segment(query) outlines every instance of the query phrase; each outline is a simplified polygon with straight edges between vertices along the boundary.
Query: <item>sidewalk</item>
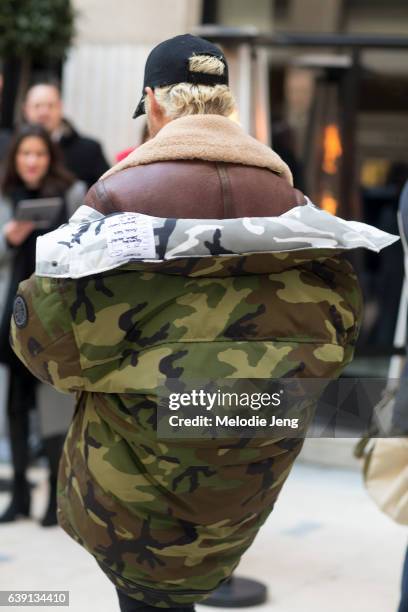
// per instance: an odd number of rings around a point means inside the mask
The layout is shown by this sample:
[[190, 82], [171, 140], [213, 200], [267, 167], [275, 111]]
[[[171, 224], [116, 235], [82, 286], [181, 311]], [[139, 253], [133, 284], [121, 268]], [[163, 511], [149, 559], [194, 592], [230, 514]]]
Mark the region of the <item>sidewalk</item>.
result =
[[[298, 464], [294, 469], [272, 515], [264, 526], [254, 544], [241, 561], [238, 574], [259, 579], [268, 585], [270, 598], [267, 604], [260, 607], [240, 610], [247, 612], [254, 610], [261, 612], [395, 612], [398, 598], [399, 580], [403, 557], [408, 540], [406, 528], [397, 526], [378, 511], [367, 496], [362, 486], [360, 474], [349, 470], [324, 468]], [[90, 556], [58, 527], [45, 530], [32, 521], [26, 520], [10, 526], [0, 526], [0, 590], [70, 590], [70, 612], [118, 612], [116, 597], [110, 584]], [[32, 470], [32, 480], [42, 480], [35, 493], [34, 514], [39, 517], [44, 509], [46, 494], [43, 470]], [[6, 506], [7, 496], [0, 493], [0, 512]], [[207, 612], [213, 609], [199, 606], [197, 612]], [[4, 467], [0, 469], [0, 478], [8, 473]], [[37, 607], [36, 610], [49, 610], [49, 607]]]

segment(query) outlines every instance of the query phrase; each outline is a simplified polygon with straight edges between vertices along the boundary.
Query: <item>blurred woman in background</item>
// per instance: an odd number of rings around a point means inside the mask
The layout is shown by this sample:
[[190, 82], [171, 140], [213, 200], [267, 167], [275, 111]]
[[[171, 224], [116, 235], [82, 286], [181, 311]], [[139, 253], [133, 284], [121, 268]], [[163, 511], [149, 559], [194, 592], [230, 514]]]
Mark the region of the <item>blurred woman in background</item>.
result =
[[[37, 237], [54, 229], [66, 221], [83, 201], [86, 189], [84, 184], [77, 181], [60, 162], [59, 152], [45, 129], [36, 125], [25, 125], [16, 134], [10, 146], [5, 163], [0, 196], [0, 363], [7, 365], [9, 372], [9, 385], [7, 403], [11, 456], [14, 473], [11, 502], [6, 510], [0, 517], [0, 523], [10, 522], [30, 514], [30, 490], [26, 475], [29, 459], [29, 413], [36, 403], [36, 380], [15, 356], [9, 345], [9, 328], [14, 298], [20, 282], [31, 276], [35, 269], [35, 250]], [[61, 205], [50, 227], [40, 231], [32, 221], [15, 220], [16, 209], [20, 201], [58, 197]], [[64, 439], [64, 434], [57, 434], [44, 440], [44, 450], [50, 465], [48, 508], [42, 521], [43, 526], [56, 525], [56, 482], [58, 465]]]

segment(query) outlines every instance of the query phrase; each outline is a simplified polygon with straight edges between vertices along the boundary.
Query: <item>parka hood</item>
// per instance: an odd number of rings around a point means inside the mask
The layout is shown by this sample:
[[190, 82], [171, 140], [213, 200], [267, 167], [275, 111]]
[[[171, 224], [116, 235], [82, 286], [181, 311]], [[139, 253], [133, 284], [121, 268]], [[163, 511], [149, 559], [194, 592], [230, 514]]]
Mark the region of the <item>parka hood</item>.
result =
[[363, 223], [343, 220], [317, 208], [308, 200], [307, 205], [295, 207], [281, 216], [228, 219], [182, 219], [162, 218], [136, 213], [116, 213], [106, 216], [87, 206], [81, 206], [66, 225], [38, 239], [36, 275], [40, 276], [75, 279], [98, 274], [124, 266], [186, 276], [213, 275], [228, 276], [233, 261], [235, 270], [240, 267], [242, 273], [265, 273], [281, 271], [305, 260], [329, 258], [340, 252], [358, 248], [364, 248], [377, 252], [400, 238]]

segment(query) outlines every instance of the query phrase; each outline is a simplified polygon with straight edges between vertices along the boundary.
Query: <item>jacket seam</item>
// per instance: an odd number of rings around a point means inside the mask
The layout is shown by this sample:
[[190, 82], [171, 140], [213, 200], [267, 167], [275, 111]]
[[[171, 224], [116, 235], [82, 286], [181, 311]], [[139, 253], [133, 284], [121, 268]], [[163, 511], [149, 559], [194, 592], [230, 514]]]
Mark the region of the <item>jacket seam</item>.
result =
[[215, 165], [220, 182], [223, 210], [224, 218], [228, 218], [233, 216], [233, 208], [231, 186], [226, 166], [221, 164], [218, 161]]
[[[81, 364], [81, 354], [79, 348], [78, 340], [73, 323], [66, 300], [64, 294], [65, 286], [63, 287], [59, 282], [57, 287], [61, 300], [61, 301], [68, 315], [70, 323], [70, 330], [48, 345], [45, 350], [51, 347], [55, 342], [59, 341], [65, 337], [71, 335], [73, 338], [77, 355], [78, 371], [79, 369], [78, 375], [82, 380], [84, 371]], [[84, 385], [81, 386], [84, 388]]]
[[114, 208], [114, 204], [112, 199], [106, 187], [104, 180], [101, 180], [96, 183], [95, 188], [96, 194], [98, 201], [102, 203], [103, 207], [102, 212], [105, 214], [109, 214]]

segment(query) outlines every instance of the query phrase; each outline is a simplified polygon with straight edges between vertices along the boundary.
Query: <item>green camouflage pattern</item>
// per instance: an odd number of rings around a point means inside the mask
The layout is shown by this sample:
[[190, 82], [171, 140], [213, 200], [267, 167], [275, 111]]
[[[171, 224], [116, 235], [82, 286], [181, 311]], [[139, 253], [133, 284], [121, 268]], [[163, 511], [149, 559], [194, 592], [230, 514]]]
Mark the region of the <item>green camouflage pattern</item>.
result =
[[200, 602], [232, 573], [271, 511], [303, 442], [299, 439], [159, 440], [156, 433], [157, 390], [160, 380], [178, 380], [181, 386], [191, 380], [239, 378], [337, 377], [352, 358], [362, 316], [361, 294], [355, 273], [346, 258], [332, 250], [310, 249], [296, 252], [180, 258], [168, 261], [127, 263], [106, 272], [77, 279], [34, 276], [20, 285], [19, 294], [26, 302], [27, 320], [12, 321], [12, 344], [17, 354], [36, 376], [61, 391], [77, 393], [77, 407], [66, 441], [59, 477], [59, 522], [69, 535], [89, 551], [112, 582], [133, 598], [163, 608]]

